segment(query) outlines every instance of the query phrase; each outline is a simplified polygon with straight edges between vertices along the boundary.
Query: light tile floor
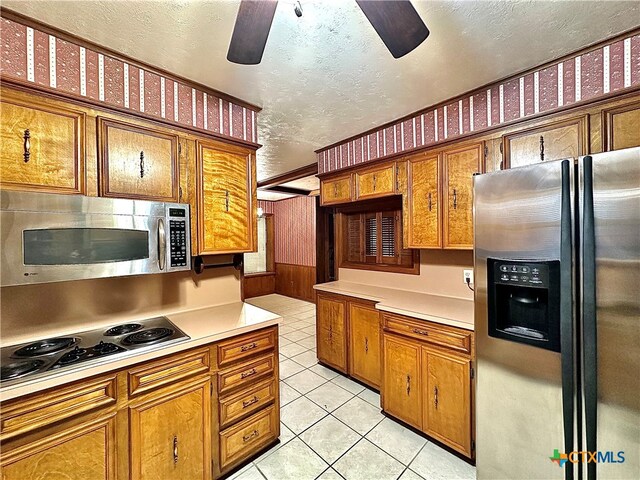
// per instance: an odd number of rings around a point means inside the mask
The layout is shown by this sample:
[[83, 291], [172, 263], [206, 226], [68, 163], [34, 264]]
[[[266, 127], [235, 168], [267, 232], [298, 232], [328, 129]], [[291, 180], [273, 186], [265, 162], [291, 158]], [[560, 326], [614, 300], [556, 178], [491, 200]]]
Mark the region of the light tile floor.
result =
[[431, 480], [476, 479], [475, 468], [414, 432], [380, 413], [379, 394], [317, 363], [315, 333], [315, 304], [274, 294], [250, 299], [246, 302], [279, 314], [284, 318], [280, 328], [280, 350], [281, 442], [229, 478], [235, 480], [328, 480], [335, 479], [358, 480], [398, 479], [405, 480], [422, 479]]

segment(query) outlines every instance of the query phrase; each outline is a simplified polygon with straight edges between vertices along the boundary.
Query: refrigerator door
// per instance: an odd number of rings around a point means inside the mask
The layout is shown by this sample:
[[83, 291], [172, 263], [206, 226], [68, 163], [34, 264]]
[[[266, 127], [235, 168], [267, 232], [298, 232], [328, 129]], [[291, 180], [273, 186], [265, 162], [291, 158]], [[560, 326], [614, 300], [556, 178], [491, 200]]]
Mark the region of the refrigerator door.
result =
[[[554, 479], [573, 478], [573, 465], [568, 463], [561, 467], [550, 460], [556, 449], [560, 452], [573, 450], [574, 413], [573, 342], [573, 292], [572, 271], [573, 161], [564, 160], [474, 176], [475, 273], [475, 325], [477, 360], [476, 399], [476, 462], [478, 479], [524, 479], [537, 478]], [[558, 316], [562, 353], [530, 344], [490, 335], [489, 315], [492, 268], [499, 272], [508, 260], [521, 261], [518, 265], [528, 265], [534, 262], [548, 262], [557, 265], [562, 272], [554, 292], [560, 299], [562, 318]], [[565, 395], [563, 399], [563, 366], [564, 371]]]
[[[581, 269], [582, 286], [581, 305], [584, 398], [585, 412], [585, 450], [603, 452], [601, 461], [587, 463], [587, 479], [640, 479], [640, 296], [638, 292], [638, 281], [640, 274], [640, 147], [584, 157], [579, 160], [579, 167], [582, 256]], [[624, 451], [624, 463], [617, 454]]]

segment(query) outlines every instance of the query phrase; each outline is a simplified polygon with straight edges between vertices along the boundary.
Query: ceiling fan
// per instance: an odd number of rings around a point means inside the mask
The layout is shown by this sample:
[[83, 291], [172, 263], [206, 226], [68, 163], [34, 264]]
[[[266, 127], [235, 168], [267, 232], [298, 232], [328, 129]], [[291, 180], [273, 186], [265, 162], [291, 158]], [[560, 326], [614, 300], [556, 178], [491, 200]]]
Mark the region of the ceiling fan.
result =
[[[429, 31], [410, 1], [406, 0], [356, 0], [356, 2], [393, 56], [395, 58], [400, 58], [414, 49], [428, 37]], [[227, 56], [228, 60], [234, 63], [249, 65], [254, 65], [260, 63], [278, 2], [274, 0], [241, 0]], [[295, 10], [296, 15], [301, 16], [302, 11], [298, 1]]]

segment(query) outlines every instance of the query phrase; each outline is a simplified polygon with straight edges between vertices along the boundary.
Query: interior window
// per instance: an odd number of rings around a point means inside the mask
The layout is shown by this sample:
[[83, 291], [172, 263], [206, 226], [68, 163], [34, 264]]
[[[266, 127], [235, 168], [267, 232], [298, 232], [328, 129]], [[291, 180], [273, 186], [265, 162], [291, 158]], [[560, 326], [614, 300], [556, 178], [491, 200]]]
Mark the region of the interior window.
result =
[[257, 227], [258, 249], [254, 252], [244, 254], [244, 276], [248, 275], [275, 272], [274, 266], [273, 219], [272, 215], [267, 214], [258, 218]]

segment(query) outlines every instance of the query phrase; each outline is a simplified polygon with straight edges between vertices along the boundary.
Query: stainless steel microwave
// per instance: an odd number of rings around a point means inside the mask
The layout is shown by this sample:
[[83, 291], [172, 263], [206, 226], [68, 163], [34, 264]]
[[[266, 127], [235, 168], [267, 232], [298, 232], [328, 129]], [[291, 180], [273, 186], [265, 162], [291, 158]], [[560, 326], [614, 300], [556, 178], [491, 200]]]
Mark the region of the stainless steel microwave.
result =
[[0, 192], [0, 228], [1, 236], [0, 285], [5, 286], [131, 275], [148, 274], [189, 270], [191, 266], [189, 212], [189, 205], [184, 204], [26, 192], [4, 191]]

